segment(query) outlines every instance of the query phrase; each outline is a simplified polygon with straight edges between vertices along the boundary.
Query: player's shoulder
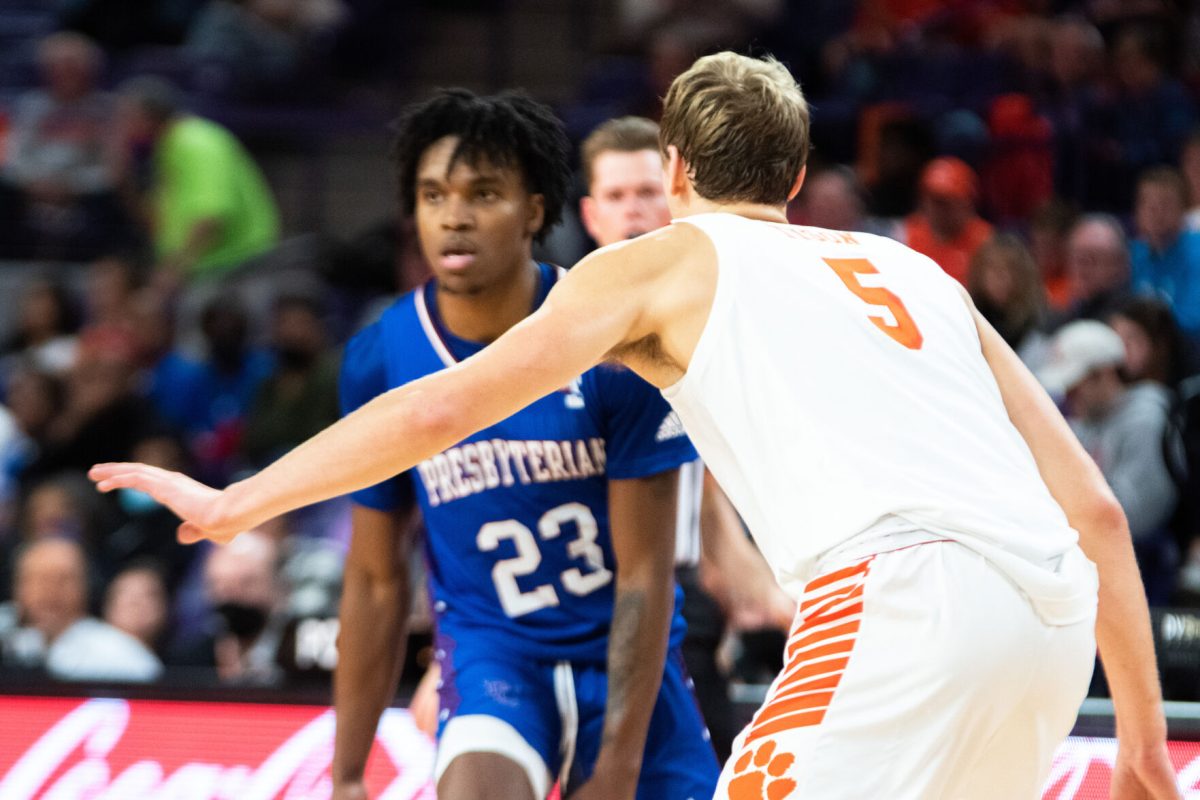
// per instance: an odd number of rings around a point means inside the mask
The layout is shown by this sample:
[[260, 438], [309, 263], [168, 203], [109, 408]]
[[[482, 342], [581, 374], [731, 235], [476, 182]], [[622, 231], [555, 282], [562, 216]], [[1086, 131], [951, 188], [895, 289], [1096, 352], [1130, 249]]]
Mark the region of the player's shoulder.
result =
[[365, 370], [369, 372], [385, 361], [388, 348], [403, 348], [412, 337], [405, 335], [406, 328], [416, 328], [418, 324], [414, 300], [417, 289], [401, 295], [369, 315], [370, 319], [354, 334], [349, 338], [345, 346], [342, 362], [342, 375], [351, 375]]
[[608, 262], [604, 269], [614, 271], [618, 269], [652, 272], [669, 269], [698, 255], [702, 255], [711, 250], [711, 242], [707, 234], [697, 226], [678, 220], [660, 228], [632, 239], [611, 244], [595, 251], [584, 261]]

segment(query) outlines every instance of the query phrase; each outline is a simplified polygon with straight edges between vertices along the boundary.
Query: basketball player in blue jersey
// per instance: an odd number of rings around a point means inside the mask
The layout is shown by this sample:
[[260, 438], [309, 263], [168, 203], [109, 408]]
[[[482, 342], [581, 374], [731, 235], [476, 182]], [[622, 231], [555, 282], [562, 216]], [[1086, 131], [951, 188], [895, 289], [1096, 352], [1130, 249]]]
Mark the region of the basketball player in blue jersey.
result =
[[[408, 590], [406, 566], [413, 512], [419, 508], [427, 531], [425, 546], [437, 629], [436, 656], [441, 672], [437, 781], [441, 798], [544, 798], [557, 778], [571, 797], [591, 775], [618, 793], [665, 800], [711, 797], [719, 769], [675, 650], [683, 635], [682, 618], [673, 612], [672, 549], [678, 467], [696, 456], [667, 404], [647, 383], [621, 367], [591, 369], [552, 397], [424, 461], [409, 473], [355, 494], [354, 534], [347, 562], [335, 697], [338, 714], [334, 769], [337, 798], [365, 797], [361, 778], [379, 715], [391, 697], [401, 656]], [[385, 392], [470, 357], [540, 305], [562, 271], [531, 259], [531, 243], [559, 219], [568, 181], [566, 137], [549, 110], [520, 95], [480, 98], [464, 91], [448, 91], [410, 109], [400, 120], [395, 149], [404, 207], [415, 214], [421, 248], [436, 277], [401, 299], [347, 345], [341, 380], [346, 413]]]

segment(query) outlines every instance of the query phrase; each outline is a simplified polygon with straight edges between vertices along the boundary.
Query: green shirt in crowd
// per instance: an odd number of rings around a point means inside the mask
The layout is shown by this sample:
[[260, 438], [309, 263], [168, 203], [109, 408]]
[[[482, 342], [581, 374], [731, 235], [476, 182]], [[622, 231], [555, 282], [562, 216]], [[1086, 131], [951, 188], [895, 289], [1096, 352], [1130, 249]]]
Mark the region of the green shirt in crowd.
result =
[[156, 216], [155, 248], [159, 259], [168, 258], [185, 248], [192, 227], [201, 220], [215, 218], [222, 223], [216, 243], [200, 256], [191, 268], [192, 277], [213, 277], [233, 269], [249, 258], [269, 250], [279, 239], [279, 219], [275, 202], [262, 174], [249, 154], [232, 133], [216, 123], [196, 117], [183, 117], [172, 124], [158, 142], [154, 155], [156, 178], [154, 205]]

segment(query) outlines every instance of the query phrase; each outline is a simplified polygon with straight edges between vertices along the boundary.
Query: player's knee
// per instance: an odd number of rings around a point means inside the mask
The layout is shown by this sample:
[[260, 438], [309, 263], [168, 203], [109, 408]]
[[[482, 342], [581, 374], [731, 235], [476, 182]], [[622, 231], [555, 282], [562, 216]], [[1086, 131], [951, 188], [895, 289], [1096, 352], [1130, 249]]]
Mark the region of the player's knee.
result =
[[437, 784], [438, 796], [455, 800], [537, 800], [529, 777], [523, 767], [505, 756], [495, 753], [473, 752], [462, 754], [454, 758], [446, 768]]

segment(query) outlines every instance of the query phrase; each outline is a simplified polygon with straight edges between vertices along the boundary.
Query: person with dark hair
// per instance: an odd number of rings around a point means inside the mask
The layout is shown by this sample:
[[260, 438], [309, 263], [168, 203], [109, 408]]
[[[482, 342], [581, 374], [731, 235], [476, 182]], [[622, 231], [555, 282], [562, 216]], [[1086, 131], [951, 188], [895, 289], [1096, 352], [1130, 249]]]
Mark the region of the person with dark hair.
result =
[[1114, 309], [1107, 319], [1107, 323], [1119, 334], [1125, 345], [1124, 375], [1132, 382], [1149, 380], [1175, 390], [1183, 380], [1199, 371], [1194, 348], [1182, 332], [1169, 305], [1155, 297], [1140, 296], [1131, 298]]
[[998, 234], [978, 249], [972, 257], [968, 270], [966, 286], [977, 308], [1028, 367], [1035, 368], [1044, 356], [1045, 338], [1039, 329], [1045, 318], [1046, 298], [1037, 265], [1025, 244], [1013, 234]]
[[[600, 367], [568, 382], [551, 398], [433, 455], [410, 472], [354, 495], [353, 536], [345, 570], [340, 655], [335, 681], [338, 728], [334, 760], [335, 798], [362, 797], [362, 773], [378, 716], [394, 690], [408, 603], [407, 553], [417, 506], [424, 520], [440, 672], [439, 752], [436, 769], [439, 797], [543, 799], [557, 779], [565, 794], [605, 785], [623, 797], [709, 797], [714, 789], [718, 765], [681, 667], [682, 618], [671, 607], [678, 468], [696, 456], [666, 404], [647, 383], [623, 368]], [[419, 242], [435, 278], [399, 300], [347, 345], [342, 374], [342, 401], [346, 414], [392, 388], [457, 365], [531, 313], [562, 278], [562, 269], [533, 260], [531, 247], [562, 215], [570, 175], [566, 133], [548, 108], [521, 94], [483, 96], [448, 89], [406, 109], [397, 124], [394, 150], [404, 210], [414, 213]]]
[[1171, 167], [1155, 167], [1144, 172], [1138, 180], [1135, 204], [1135, 220], [1139, 236], [1130, 246], [1133, 286], [1139, 291], [1155, 293], [1170, 302], [1181, 327], [1191, 336], [1200, 337], [1200, 231], [1187, 230], [1184, 217], [1187, 206], [1187, 187], [1180, 173]]
[[16, 328], [7, 341], [0, 345], [0, 356], [5, 374], [14, 369], [17, 362], [26, 362], [35, 369], [57, 375], [64, 375], [74, 364], [78, 348], [78, 314], [66, 286], [56, 280], [36, 280], [26, 288], [20, 303], [20, 315], [16, 322]]
[[146, 203], [147, 216], [153, 220], [152, 238], [157, 262], [157, 278], [172, 287], [188, 279], [221, 276], [276, 245], [279, 234], [279, 216], [272, 193], [253, 158], [231, 132], [212, 121], [184, 113], [174, 87], [158, 78], [132, 78], [120, 87], [121, 111], [130, 149], [139, 146], [151, 148], [151, 191]]
[[338, 418], [337, 359], [330, 346], [324, 307], [319, 300], [309, 295], [290, 293], [275, 300], [272, 316], [270, 339], [275, 363], [273, 369], [259, 381], [252, 403], [246, 413], [242, 452], [249, 464], [256, 467], [264, 465]]

